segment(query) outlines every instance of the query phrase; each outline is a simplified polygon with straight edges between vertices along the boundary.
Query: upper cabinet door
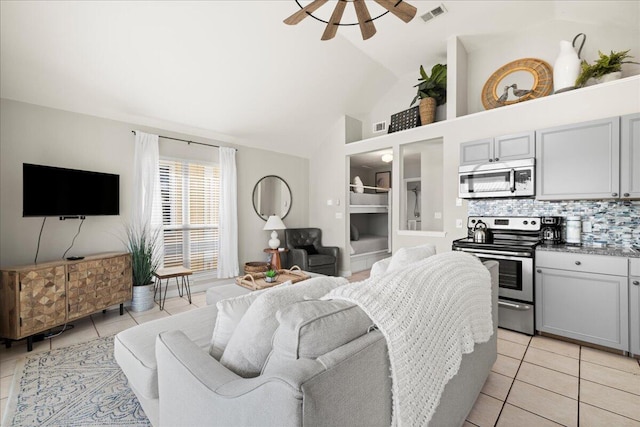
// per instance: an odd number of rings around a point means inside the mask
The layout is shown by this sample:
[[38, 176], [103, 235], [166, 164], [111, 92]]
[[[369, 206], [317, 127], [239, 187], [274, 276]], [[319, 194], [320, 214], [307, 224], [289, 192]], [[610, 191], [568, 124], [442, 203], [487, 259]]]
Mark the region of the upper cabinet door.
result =
[[525, 133], [496, 137], [494, 140], [494, 161], [499, 162], [536, 157], [535, 156], [535, 136], [534, 132]]
[[468, 142], [460, 144], [460, 165], [465, 165], [481, 163], [493, 162], [494, 157], [494, 142], [493, 137], [481, 140]]
[[503, 162], [520, 159], [531, 158], [535, 157], [535, 138], [534, 132], [527, 132], [518, 134], [508, 135], [463, 143], [460, 146], [460, 165], [480, 164], [492, 162]]
[[618, 198], [620, 193], [620, 118], [616, 117], [608, 119], [594, 121], [536, 131], [536, 198], [542, 200], [562, 200]]
[[623, 116], [621, 122], [621, 144], [620, 185], [621, 197], [626, 198], [640, 198], [640, 113]]

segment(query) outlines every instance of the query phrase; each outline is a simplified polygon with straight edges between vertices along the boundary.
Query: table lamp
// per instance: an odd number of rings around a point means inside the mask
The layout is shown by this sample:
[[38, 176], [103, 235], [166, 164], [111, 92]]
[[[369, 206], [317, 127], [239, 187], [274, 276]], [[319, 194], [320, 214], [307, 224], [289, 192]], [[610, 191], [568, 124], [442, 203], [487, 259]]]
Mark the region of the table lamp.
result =
[[286, 229], [286, 227], [278, 215], [270, 215], [263, 229], [264, 230], [272, 230], [271, 237], [268, 244], [271, 249], [277, 249], [280, 244], [280, 240], [278, 239], [278, 235], [276, 230]]

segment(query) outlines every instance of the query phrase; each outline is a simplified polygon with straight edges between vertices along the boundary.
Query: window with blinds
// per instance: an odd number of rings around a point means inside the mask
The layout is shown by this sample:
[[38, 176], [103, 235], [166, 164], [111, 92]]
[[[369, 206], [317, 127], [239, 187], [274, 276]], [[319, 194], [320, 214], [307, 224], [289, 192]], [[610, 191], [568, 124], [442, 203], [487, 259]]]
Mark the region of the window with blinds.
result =
[[217, 269], [219, 241], [218, 227], [219, 219], [219, 194], [220, 182], [218, 165], [213, 164], [191, 163], [181, 160], [161, 159], [159, 163], [163, 230], [164, 234], [164, 267], [183, 266], [197, 272]]

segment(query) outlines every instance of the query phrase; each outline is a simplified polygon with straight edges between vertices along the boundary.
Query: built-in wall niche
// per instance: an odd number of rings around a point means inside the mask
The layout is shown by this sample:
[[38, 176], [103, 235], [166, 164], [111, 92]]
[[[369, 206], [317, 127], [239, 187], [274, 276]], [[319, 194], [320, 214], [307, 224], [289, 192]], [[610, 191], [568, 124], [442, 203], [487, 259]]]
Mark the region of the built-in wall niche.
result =
[[400, 188], [400, 230], [423, 231], [443, 231], [443, 138], [438, 138], [400, 146], [401, 160], [401, 172], [402, 182]]
[[[393, 187], [390, 180], [393, 162], [392, 149], [388, 148], [350, 156], [350, 184], [356, 184], [355, 179], [357, 177], [362, 181], [365, 193], [381, 193], [385, 190], [373, 188], [376, 187]], [[354, 191], [355, 187], [351, 186], [349, 191]]]

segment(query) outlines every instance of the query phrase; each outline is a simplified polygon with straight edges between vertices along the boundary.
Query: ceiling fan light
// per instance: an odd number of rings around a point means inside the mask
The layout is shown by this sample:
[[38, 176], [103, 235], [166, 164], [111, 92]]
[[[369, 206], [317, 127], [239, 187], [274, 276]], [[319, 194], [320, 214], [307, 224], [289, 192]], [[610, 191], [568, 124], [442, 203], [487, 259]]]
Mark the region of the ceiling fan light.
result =
[[388, 153], [387, 154], [383, 154], [381, 157], [381, 160], [386, 163], [389, 163], [393, 161], [393, 155]]
[[[294, 0], [301, 9], [282, 21], [286, 24], [291, 25], [297, 24], [309, 15], [317, 20], [327, 24], [320, 40], [329, 40], [334, 38], [340, 25], [359, 25], [363, 40], [367, 40], [377, 33], [373, 21], [390, 12], [391, 13], [407, 23], [413, 19], [417, 12], [417, 8], [409, 4], [403, 0], [374, 0], [387, 11], [377, 16], [371, 17], [365, 2], [365, 0], [340, 0], [336, 2], [335, 8], [329, 21], [319, 18], [312, 14], [329, 0], [314, 0], [306, 6], [303, 7], [298, 0]], [[358, 22], [354, 24], [343, 24], [341, 21], [345, 6], [348, 2], [353, 3]]]

